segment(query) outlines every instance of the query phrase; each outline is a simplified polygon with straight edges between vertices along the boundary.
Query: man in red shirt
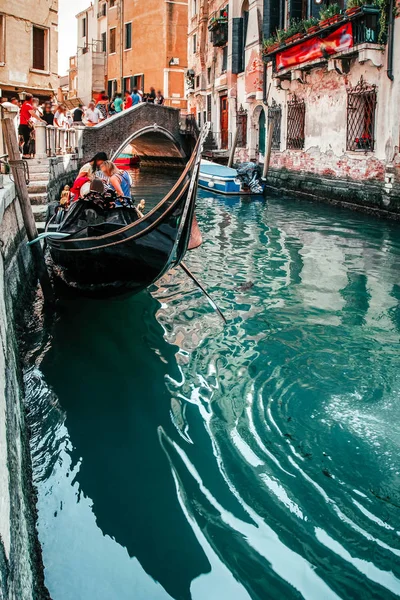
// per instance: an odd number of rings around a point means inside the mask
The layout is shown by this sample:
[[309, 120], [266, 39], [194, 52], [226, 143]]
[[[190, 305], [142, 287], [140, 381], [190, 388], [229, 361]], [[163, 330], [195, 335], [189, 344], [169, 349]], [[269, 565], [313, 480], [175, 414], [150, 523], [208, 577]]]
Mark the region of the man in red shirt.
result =
[[124, 109], [128, 109], [128, 108], [132, 107], [133, 103], [132, 96], [131, 98], [131, 94], [128, 90], [127, 92], [126, 90], [125, 95]]
[[24, 101], [20, 110], [20, 124], [18, 129], [18, 133], [22, 136], [24, 140], [23, 153], [23, 158], [31, 158], [29, 152], [29, 143], [31, 132], [31, 127], [29, 126], [29, 122], [32, 116], [36, 114], [32, 104], [32, 100], [33, 96], [31, 94], [27, 93]]

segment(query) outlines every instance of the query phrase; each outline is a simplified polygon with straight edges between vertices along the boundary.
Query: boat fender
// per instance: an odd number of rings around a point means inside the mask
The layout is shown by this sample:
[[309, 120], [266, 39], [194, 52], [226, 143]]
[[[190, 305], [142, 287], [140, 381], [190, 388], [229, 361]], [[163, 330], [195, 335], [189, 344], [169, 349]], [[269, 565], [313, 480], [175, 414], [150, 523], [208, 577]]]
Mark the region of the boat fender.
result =
[[209, 181], [208, 186], [208, 187], [213, 188], [215, 185], [213, 181]]

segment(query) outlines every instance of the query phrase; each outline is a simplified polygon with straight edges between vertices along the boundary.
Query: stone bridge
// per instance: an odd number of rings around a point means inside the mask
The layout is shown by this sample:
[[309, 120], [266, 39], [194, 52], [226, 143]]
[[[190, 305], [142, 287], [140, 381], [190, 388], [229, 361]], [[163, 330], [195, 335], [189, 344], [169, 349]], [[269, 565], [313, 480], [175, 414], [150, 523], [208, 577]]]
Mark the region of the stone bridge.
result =
[[193, 130], [186, 130], [185, 123], [181, 118], [180, 111], [174, 108], [145, 103], [141, 103], [114, 116], [93, 127], [86, 127], [82, 133], [82, 158], [85, 163], [99, 151], [105, 151], [110, 158], [115, 159], [130, 144], [134, 152], [144, 159], [171, 159], [180, 160], [189, 155], [193, 146]]

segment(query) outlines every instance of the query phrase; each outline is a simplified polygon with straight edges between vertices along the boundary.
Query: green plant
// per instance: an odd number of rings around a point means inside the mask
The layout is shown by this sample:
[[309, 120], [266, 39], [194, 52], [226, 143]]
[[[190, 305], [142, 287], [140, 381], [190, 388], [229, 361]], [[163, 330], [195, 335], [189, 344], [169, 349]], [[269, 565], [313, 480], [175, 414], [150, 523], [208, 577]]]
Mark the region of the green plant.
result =
[[333, 17], [341, 14], [341, 9], [339, 5], [337, 4], [333, 4], [328, 6], [321, 9], [320, 14], [320, 20], [323, 21]]
[[303, 22], [299, 20], [293, 19], [292, 19], [289, 24], [289, 25], [286, 30], [287, 34], [287, 37], [290, 37], [298, 33], [304, 33], [304, 31]]
[[369, 0], [348, 0], [347, 2], [346, 9], [351, 9], [361, 7], [369, 2], [367, 1]]
[[276, 32], [276, 40], [280, 43], [282, 43], [286, 41], [286, 40], [289, 36], [287, 30], [282, 29], [278, 29]]
[[276, 36], [271, 36], [270, 38], [266, 39], [265, 40], [264, 38], [263, 47], [266, 52], [270, 48], [275, 44], [277, 43], [277, 39]]
[[310, 28], [318, 25], [320, 20], [315, 17], [311, 16], [311, 17], [302, 21], [302, 25], [305, 32], [306, 31]]

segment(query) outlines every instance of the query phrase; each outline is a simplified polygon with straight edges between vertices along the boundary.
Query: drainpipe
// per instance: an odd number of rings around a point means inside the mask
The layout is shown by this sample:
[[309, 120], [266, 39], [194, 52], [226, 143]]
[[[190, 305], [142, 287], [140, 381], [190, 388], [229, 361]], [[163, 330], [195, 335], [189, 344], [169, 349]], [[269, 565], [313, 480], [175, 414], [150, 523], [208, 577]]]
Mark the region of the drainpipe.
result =
[[124, 53], [123, 49], [124, 35], [124, 0], [120, 0], [120, 73], [121, 91], [122, 95], [124, 93], [123, 86], [124, 79], [123, 78], [123, 61]]
[[394, 35], [394, 13], [393, 0], [390, 0], [389, 11], [388, 37], [388, 46], [387, 69], [387, 75], [390, 80], [394, 82], [393, 67], [393, 57]]

